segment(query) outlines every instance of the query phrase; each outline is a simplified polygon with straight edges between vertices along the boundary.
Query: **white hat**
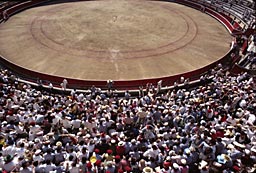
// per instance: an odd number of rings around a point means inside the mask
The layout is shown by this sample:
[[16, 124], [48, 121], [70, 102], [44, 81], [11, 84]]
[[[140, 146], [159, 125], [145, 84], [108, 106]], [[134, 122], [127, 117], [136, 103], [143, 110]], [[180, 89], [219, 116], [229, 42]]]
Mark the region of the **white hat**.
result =
[[206, 167], [208, 163], [209, 162], [207, 162], [203, 160], [199, 163], [198, 169], [199, 167], [200, 170]]
[[118, 144], [118, 146], [124, 146], [124, 142], [122, 141], [121, 140]]
[[251, 148], [251, 152], [252, 152], [256, 153], [256, 147], [255, 146]]
[[35, 155], [37, 155], [41, 153], [41, 150], [39, 148], [37, 151], [36, 149]]
[[91, 136], [91, 135], [87, 133], [85, 136], [86, 138], [90, 138]]
[[115, 143], [117, 141], [115, 139], [111, 139], [111, 143]]
[[186, 165], [187, 162], [186, 159], [181, 159], [181, 163], [184, 165]]
[[[170, 156], [172, 156], [176, 154], [174, 150], [170, 150], [169, 153]], [[167, 157], [168, 159], [168, 156]]]
[[216, 130], [215, 129], [211, 129], [210, 132], [215, 134], [216, 132]]
[[173, 163], [173, 167], [174, 169], [178, 169], [179, 167], [180, 166], [176, 163]]
[[111, 133], [111, 136], [118, 135], [118, 132], [115, 131]]
[[35, 144], [36, 143], [40, 142], [40, 139], [39, 138], [35, 138], [34, 142], [35, 140]]
[[157, 172], [161, 172], [161, 170], [160, 166], [159, 166], [155, 168], [156, 173]]
[[228, 127], [227, 125], [227, 129], [234, 129], [234, 126], [229, 125]]
[[244, 150], [244, 151], [246, 155], [249, 155], [251, 151], [247, 149]]
[[28, 144], [29, 145], [34, 145], [34, 142], [33, 141], [29, 141]]
[[100, 118], [100, 121], [105, 121], [107, 119], [103, 118]]
[[170, 123], [166, 122], [162, 125], [167, 126], [168, 126], [168, 124]]
[[137, 140], [133, 139], [132, 138], [131, 143], [136, 143], [136, 141]]

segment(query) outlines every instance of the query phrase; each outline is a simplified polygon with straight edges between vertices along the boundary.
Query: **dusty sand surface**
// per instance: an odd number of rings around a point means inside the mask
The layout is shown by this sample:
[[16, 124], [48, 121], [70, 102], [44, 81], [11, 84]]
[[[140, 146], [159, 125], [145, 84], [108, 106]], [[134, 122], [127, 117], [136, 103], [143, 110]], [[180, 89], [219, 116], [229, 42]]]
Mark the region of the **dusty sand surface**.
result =
[[128, 80], [152, 78], [169, 76], [194, 70], [207, 65], [219, 59], [229, 50], [229, 46], [232, 39], [228, 32], [223, 25], [211, 17], [197, 10], [184, 6], [178, 4], [158, 1], [116, 0], [109, 0], [105, 1], [85, 1], [48, 5], [32, 8], [12, 16], [7, 22], [0, 25], [0, 54], [12, 62], [28, 69], [48, 74], [71, 78], [90, 80]]

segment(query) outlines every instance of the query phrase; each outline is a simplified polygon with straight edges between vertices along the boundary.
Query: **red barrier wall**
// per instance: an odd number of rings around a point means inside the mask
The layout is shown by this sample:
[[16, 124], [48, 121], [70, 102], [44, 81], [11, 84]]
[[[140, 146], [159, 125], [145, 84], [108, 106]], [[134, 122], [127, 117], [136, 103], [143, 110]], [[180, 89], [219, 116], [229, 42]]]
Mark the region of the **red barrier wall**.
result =
[[237, 64], [235, 64], [231, 71], [232, 74], [238, 74], [245, 73], [245, 72], [251, 75], [255, 75], [254, 76], [256, 75], [256, 71], [251, 69], [248, 69]]

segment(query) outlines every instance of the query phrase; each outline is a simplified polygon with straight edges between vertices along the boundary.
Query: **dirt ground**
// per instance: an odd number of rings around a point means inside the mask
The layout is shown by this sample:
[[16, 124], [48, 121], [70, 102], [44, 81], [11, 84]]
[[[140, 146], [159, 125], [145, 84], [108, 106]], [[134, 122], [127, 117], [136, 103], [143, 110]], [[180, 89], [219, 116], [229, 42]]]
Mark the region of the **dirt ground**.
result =
[[72, 78], [90, 80], [128, 80], [152, 78], [169, 76], [194, 70], [207, 65], [219, 59], [229, 50], [229, 46], [232, 39], [228, 32], [223, 25], [213, 18], [201, 12], [188, 7], [173, 3], [156, 1], [132, 0], [110, 0], [104, 1], [81, 1], [77, 2], [48, 5], [32, 8], [12, 16], [7, 22], [0, 25], [0, 54], [12, 62], [28, 69], [48, 74]]

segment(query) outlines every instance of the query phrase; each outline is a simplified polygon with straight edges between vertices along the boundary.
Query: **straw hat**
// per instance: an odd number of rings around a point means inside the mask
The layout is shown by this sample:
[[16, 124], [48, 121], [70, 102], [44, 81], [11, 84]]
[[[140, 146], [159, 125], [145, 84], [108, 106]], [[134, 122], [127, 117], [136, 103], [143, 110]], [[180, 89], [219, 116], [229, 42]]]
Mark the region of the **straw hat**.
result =
[[143, 173], [153, 173], [154, 172], [153, 169], [147, 166], [147, 168], [146, 166], [143, 170]]
[[232, 131], [228, 129], [225, 133], [224, 136], [229, 137], [230, 137], [234, 136], [234, 132], [232, 132]]
[[57, 143], [56, 141], [56, 146], [59, 147], [63, 146], [62, 145], [62, 144], [59, 140]]

